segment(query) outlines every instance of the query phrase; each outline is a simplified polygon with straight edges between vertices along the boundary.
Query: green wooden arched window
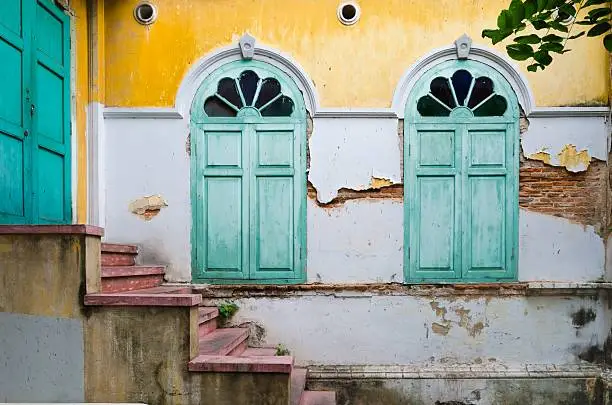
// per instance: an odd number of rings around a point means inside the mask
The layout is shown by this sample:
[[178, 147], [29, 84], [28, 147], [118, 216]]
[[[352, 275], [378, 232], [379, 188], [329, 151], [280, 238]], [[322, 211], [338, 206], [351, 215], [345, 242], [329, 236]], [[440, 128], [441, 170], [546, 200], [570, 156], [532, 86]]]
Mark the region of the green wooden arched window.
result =
[[192, 204], [193, 216], [192, 237], [193, 281], [229, 283], [294, 283], [304, 281], [306, 245], [306, 111], [301, 93], [289, 77], [271, 65], [257, 61], [238, 61], [224, 65], [209, 76], [199, 88], [191, 109], [192, 177]]
[[519, 135], [518, 129], [519, 109], [517, 98], [511, 87], [501, 74], [483, 63], [467, 60], [453, 60], [439, 64], [421, 77], [411, 92], [406, 106], [405, 123], [405, 277], [408, 282], [477, 282], [511, 280], [516, 278], [518, 227], [518, 157]]

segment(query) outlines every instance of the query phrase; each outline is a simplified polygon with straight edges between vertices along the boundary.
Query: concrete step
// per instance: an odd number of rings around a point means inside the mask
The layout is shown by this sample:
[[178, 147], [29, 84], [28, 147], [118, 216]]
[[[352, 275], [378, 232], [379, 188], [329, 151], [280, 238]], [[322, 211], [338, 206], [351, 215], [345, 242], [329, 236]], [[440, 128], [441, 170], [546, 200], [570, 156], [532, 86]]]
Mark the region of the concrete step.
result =
[[165, 266], [105, 266], [101, 268], [102, 286], [102, 292], [109, 292], [107, 293], [130, 291], [156, 287], [160, 286], [164, 280]]
[[101, 256], [102, 266], [131, 266], [135, 265], [135, 260], [138, 253], [138, 248], [134, 245], [120, 244], [102, 243], [101, 248]]
[[276, 356], [276, 348], [252, 348], [248, 347], [241, 355], [241, 356], [248, 357], [257, 357]]
[[220, 328], [200, 338], [199, 343], [199, 355], [222, 356], [226, 356], [236, 352], [242, 345], [246, 346], [246, 342], [249, 334], [249, 330], [245, 328]]
[[290, 401], [290, 405], [300, 405], [301, 396], [305, 389], [306, 380], [307, 374], [307, 370], [302, 368], [294, 368], [291, 374]]
[[299, 405], [336, 405], [336, 396], [335, 392], [331, 391], [304, 391], [301, 397]]

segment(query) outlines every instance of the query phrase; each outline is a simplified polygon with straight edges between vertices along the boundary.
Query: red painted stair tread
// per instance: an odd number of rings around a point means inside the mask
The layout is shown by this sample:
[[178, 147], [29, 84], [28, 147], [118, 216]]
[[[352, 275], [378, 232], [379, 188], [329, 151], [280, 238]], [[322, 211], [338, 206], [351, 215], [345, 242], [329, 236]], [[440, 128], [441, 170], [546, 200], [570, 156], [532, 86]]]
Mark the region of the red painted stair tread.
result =
[[248, 338], [249, 330], [245, 328], [223, 328], [221, 329], [217, 329], [210, 333], [200, 338], [199, 345], [199, 351], [200, 355], [211, 355], [224, 356], [228, 354]]
[[241, 355], [241, 356], [248, 357], [253, 357], [272, 356], [276, 356], [276, 349], [274, 348], [247, 348]]
[[134, 245], [125, 244], [109, 243], [101, 243], [101, 252], [104, 253], [108, 252], [109, 253], [118, 253], [131, 254], [133, 255], [138, 254], [138, 247]]
[[261, 373], [291, 373], [293, 365], [293, 356], [246, 357], [231, 356], [215, 355], [199, 355], [189, 363], [189, 370], [199, 372], [238, 372]]
[[335, 392], [331, 391], [304, 391], [301, 398], [300, 405], [336, 405], [336, 397]]
[[202, 323], [218, 317], [219, 312], [217, 307], [200, 306], [199, 309], [199, 323]]
[[291, 374], [291, 382], [290, 401], [290, 405], [299, 405], [302, 394], [305, 388], [307, 373], [307, 369], [298, 368], [294, 368]]
[[165, 266], [109, 266], [107, 267], [102, 267], [101, 272], [102, 278], [113, 277], [145, 276], [146, 275], [161, 275], [165, 273]]

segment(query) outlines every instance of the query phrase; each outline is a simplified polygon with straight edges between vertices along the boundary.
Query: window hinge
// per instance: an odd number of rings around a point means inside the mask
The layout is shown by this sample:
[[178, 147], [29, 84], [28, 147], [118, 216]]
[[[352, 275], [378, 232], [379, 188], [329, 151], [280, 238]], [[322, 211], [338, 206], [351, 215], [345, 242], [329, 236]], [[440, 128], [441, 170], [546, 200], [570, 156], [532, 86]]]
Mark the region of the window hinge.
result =
[[412, 249], [408, 248], [408, 259], [410, 259], [411, 255], [411, 250]]
[[411, 154], [411, 147], [409, 143], [408, 145], [408, 156], [412, 155]]

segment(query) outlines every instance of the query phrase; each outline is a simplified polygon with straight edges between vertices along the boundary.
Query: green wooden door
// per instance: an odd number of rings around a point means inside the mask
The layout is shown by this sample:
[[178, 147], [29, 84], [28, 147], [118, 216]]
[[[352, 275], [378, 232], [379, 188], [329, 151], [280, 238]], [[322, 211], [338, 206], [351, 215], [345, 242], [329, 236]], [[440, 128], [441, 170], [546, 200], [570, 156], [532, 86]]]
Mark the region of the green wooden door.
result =
[[303, 281], [305, 260], [305, 196], [306, 189], [304, 108], [289, 81], [284, 75], [267, 65], [256, 62], [238, 62], [225, 67], [207, 80], [200, 89], [192, 108], [192, 203], [194, 222], [192, 230], [193, 254], [193, 279], [210, 282], [233, 283], [287, 283]]
[[69, 75], [70, 65], [69, 18], [49, 0], [13, 0], [0, 3], [0, 116], [0, 223], [23, 224], [67, 223], [71, 221], [70, 153], [70, 115], [69, 111], [70, 89]]
[[406, 276], [407, 281], [426, 282], [488, 281], [509, 280], [516, 278], [518, 214], [518, 105], [510, 87], [500, 74], [477, 62], [451, 61], [443, 64], [427, 74], [415, 88], [407, 108], [405, 160]]

